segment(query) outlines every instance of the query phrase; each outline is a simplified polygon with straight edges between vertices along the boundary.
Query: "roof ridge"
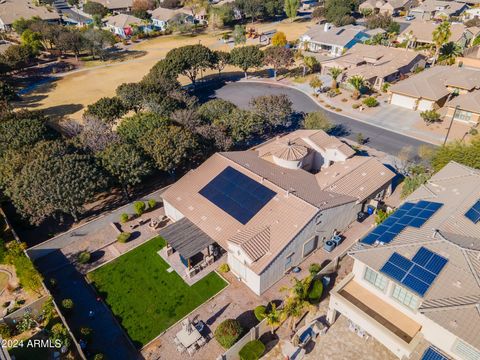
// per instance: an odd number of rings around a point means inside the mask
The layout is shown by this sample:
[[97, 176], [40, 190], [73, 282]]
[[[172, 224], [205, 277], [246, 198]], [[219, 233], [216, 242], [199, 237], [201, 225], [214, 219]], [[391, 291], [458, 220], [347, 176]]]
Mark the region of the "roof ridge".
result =
[[[366, 157], [367, 160], [363, 162], [358, 162], [360, 163], [355, 166], [354, 166], [352, 170], [349, 172], [344, 173], [343, 175], [336, 179], [335, 180], [334, 182], [329, 185], [327, 185], [327, 188], [331, 188], [335, 183], [341, 180], [346, 177], [346, 176], [352, 174], [350, 173], [356, 170], [362, 165], [363, 165], [374, 158], [372, 157]], [[320, 172], [315, 175], [321, 175], [321, 170]], [[346, 163], [349, 159], [343, 162]], [[349, 158], [352, 159], [354, 158]], [[333, 166], [336, 164], [332, 165]], [[359, 158], [361, 158], [360, 156]]]

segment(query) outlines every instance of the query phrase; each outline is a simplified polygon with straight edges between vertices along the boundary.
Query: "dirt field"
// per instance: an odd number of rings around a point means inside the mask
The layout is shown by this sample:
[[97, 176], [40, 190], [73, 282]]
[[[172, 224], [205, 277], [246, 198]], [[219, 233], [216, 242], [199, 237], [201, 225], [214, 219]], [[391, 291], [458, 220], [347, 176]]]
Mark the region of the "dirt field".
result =
[[[161, 37], [143, 42], [133, 46], [132, 50], [146, 51], [143, 57], [119, 63], [108, 64], [90, 68], [83, 69], [60, 78], [56, 82], [40, 87], [32, 93], [24, 97], [23, 106], [38, 109], [48, 109], [47, 113], [61, 117], [66, 116], [77, 120], [81, 119], [83, 108], [102, 97], [114, 95], [115, 89], [122, 83], [139, 81], [149, 70], [154, 64], [165, 56], [167, 52], [173, 48], [186, 45], [200, 43], [209, 47], [213, 50], [228, 50], [233, 46], [225, 44], [220, 39], [220, 35], [212, 33], [195, 36], [175, 36]], [[254, 25], [260, 32], [276, 29], [286, 33], [288, 40], [294, 40], [304, 33], [311, 22], [291, 22], [287, 20], [283, 22]]]

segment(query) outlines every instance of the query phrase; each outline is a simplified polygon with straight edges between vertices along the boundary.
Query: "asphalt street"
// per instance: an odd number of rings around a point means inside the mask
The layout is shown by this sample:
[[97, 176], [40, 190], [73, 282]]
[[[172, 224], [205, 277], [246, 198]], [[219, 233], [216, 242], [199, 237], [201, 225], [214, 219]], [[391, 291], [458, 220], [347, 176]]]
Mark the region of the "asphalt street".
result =
[[322, 108], [308, 96], [300, 91], [285, 87], [267, 84], [234, 82], [228, 84], [217, 90], [210, 96], [224, 99], [232, 102], [241, 108], [247, 109], [252, 98], [264, 95], [279, 94], [286, 94], [291, 99], [295, 111], [307, 113], [322, 110], [327, 113], [332, 123], [336, 125], [338, 130], [334, 135], [342, 136], [353, 140], [357, 140], [357, 134], [361, 133], [364, 138], [368, 140], [367, 145], [376, 149], [395, 156], [405, 147], [411, 147], [415, 150], [421, 145], [432, 145], [413, 138], [387, 130], [352, 119], [335, 112], [331, 112]]

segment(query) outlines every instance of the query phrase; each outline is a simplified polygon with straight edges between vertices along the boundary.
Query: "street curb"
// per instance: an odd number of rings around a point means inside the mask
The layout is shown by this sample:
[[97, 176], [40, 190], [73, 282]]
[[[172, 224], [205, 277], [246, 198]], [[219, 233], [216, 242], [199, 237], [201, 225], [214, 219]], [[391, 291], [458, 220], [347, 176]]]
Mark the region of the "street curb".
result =
[[325, 106], [318, 102], [318, 100], [309, 93], [295, 86], [282, 83], [278, 83], [278, 84], [258, 79], [241, 79], [236, 83], [257, 83], [289, 88], [300, 92], [308, 96], [317, 105], [325, 111], [329, 113], [334, 113], [362, 123], [368, 125], [374, 126], [374, 127], [400, 135], [414, 139], [418, 141], [430, 144], [436, 146], [441, 146], [434, 142], [420, 138], [420, 137], [408, 135], [404, 133], [397, 130], [392, 130], [370, 122], [357, 118], [348, 115], [344, 113], [340, 114], [340, 113], [333, 112], [325, 107]]

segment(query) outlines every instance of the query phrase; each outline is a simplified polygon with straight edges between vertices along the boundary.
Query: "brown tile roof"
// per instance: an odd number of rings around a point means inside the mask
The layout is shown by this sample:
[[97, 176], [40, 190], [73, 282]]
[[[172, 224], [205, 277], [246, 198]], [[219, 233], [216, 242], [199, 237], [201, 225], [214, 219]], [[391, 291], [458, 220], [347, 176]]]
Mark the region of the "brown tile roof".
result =
[[[399, 35], [399, 39], [404, 39], [408, 34], [412, 34], [416, 41], [424, 43], [433, 43], [433, 36], [432, 34], [438, 25], [437, 23], [429, 21], [412, 21], [408, 27]], [[467, 29], [465, 25], [460, 23], [452, 23], [450, 28], [451, 34], [449, 41], [457, 42], [462, 38], [465, 31]]]
[[420, 73], [412, 76], [390, 87], [389, 91], [393, 93], [397, 93], [417, 98], [423, 98], [435, 101], [442, 99], [450, 93], [446, 86], [449, 86], [464, 89], [471, 91], [480, 85], [480, 71], [471, 69], [447, 66], [435, 66], [435, 67], [427, 69]]
[[480, 113], [480, 90], [475, 90], [477, 91], [470, 92], [466, 94], [461, 94], [457, 96], [447, 103], [446, 106], [454, 108], [458, 106], [460, 110], [464, 110], [475, 113]]
[[270, 251], [270, 245], [271, 237], [270, 226], [266, 226], [261, 229], [248, 229], [237, 234], [232, 237], [229, 241], [234, 244], [239, 245], [252, 260], [256, 261]]
[[23, 18], [28, 19], [34, 17], [39, 17], [44, 20], [55, 20], [60, 18], [60, 17], [57, 11], [53, 9], [49, 9], [45, 6], [35, 6], [31, 0], [5, 0], [0, 2], [0, 18], [2, 22], [6, 25], [10, 25], [16, 20], [23, 17]]
[[124, 28], [128, 26], [135, 25], [140, 25], [144, 23], [143, 20], [140, 19], [134, 16], [126, 14], [120, 14], [109, 17], [107, 20], [107, 24], [114, 27], [120, 28]]
[[348, 159], [343, 162], [338, 162], [325, 169], [316, 174], [317, 181], [322, 190], [327, 190], [355, 197], [361, 202], [373, 195], [386, 184], [390, 183], [395, 176], [395, 174], [376, 159], [372, 157], [364, 157], [359, 156]]
[[366, 31], [366, 27], [359, 25], [349, 25], [338, 27], [333, 26], [327, 31], [325, 31], [325, 27], [323, 23], [322, 25], [314, 25], [302, 36], [307, 36], [314, 42], [325, 44], [341, 46], [346, 46], [350, 42], [360, 33]]
[[151, 15], [152, 19], [155, 19], [163, 21], [168, 21], [175, 17], [176, 15], [183, 14], [189, 14], [189, 12], [183, 8], [179, 9], [170, 9], [159, 7], [157, 8], [151, 12]]
[[419, 311], [438, 324], [478, 349], [480, 349], [480, 337], [471, 335], [480, 333], [480, 252], [477, 247], [480, 242], [480, 223], [474, 224], [463, 215], [480, 197], [480, 171], [451, 162], [405, 200], [415, 202], [421, 200], [434, 201], [444, 204], [421, 228], [406, 227], [390, 244], [374, 247], [358, 244], [350, 255], [376, 270], [380, 269], [394, 251], [410, 259], [423, 246], [448, 259], [448, 262], [431, 286], [425, 295]]
[[111, 10], [122, 9], [131, 8], [133, 5], [133, 0], [94, 0], [99, 3], [100, 3], [106, 7], [106, 8]]

